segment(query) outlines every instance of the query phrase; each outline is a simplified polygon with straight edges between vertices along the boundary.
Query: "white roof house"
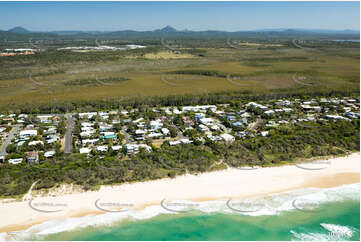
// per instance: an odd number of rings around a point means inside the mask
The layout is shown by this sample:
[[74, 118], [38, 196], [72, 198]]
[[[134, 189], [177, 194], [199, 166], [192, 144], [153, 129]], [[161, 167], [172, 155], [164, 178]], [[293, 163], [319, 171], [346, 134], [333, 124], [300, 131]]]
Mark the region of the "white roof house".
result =
[[216, 111], [217, 107], [214, 105], [203, 105], [201, 106], [188, 106], [182, 107], [182, 111], [184, 112], [193, 111], [195, 112], [203, 110], [203, 111], [206, 110], [211, 109], [209, 110]]
[[44, 153], [44, 157], [49, 158], [54, 156], [55, 155], [55, 151], [53, 149], [52, 151], [48, 151]]
[[108, 146], [104, 145], [102, 146], [95, 147], [97, 148], [95, 149], [99, 152], [107, 152], [108, 150]]
[[9, 158], [8, 163], [13, 164], [20, 164], [23, 160], [23, 158], [19, 158], [15, 159], [10, 159]]
[[213, 125], [214, 123], [214, 122], [213, 118], [203, 118], [199, 119], [199, 122], [205, 125]]
[[163, 134], [167, 136], [168, 135], [170, 135], [170, 133], [169, 129], [165, 128], [162, 128], [161, 130]]
[[179, 141], [183, 144], [189, 144], [193, 142], [193, 141], [190, 140], [186, 138], [181, 139]]
[[168, 143], [172, 146], [177, 145], [182, 143], [179, 141], [171, 141]]
[[79, 113], [79, 117], [82, 118], [87, 117], [89, 119], [97, 115], [97, 112], [89, 112], [85, 113]]
[[259, 133], [262, 135], [260, 136], [265, 137], [269, 135], [269, 131], [263, 131]]
[[226, 142], [230, 142], [228, 143], [233, 142], [235, 141], [235, 137], [229, 134], [225, 133], [223, 134], [220, 135], [220, 137]]
[[36, 136], [37, 134], [37, 130], [23, 130], [19, 132], [19, 135], [22, 136]]
[[86, 122], [82, 122], [81, 125], [83, 127], [92, 127], [96, 124], [92, 123]]
[[271, 110], [266, 110], [268, 111], [263, 112], [268, 115], [272, 115], [275, 114], [275, 111]]
[[87, 145], [89, 143], [90, 144], [94, 144], [100, 140], [98, 139], [84, 139], [86, 140], [82, 140], [82, 144], [85, 145]]
[[151, 150], [151, 147], [145, 144], [126, 144], [126, 147], [127, 153], [139, 153], [139, 148], [143, 148], [148, 152], [152, 151]]
[[123, 147], [120, 145], [116, 145], [111, 147], [113, 149], [111, 150], [118, 151]]
[[91, 151], [91, 149], [87, 148], [80, 148], [79, 152], [80, 150], [80, 154], [89, 154]]
[[28, 145], [30, 146], [37, 145], [39, 144], [44, 145], [43, 141], [32, 141], [31, 142], [30, 141]]
[[151, 138], [158, 138], [163, 136], [163, 134], [161, 133], [153, 133], [155, 132], [148, 134], [148, 137]]
[[263, 110], [269, 108], [267, 106], [253, 102], [249, 102], [251, 103], [246, 104], [246, 107], [251, 106], [256, 108], [263, 109]]

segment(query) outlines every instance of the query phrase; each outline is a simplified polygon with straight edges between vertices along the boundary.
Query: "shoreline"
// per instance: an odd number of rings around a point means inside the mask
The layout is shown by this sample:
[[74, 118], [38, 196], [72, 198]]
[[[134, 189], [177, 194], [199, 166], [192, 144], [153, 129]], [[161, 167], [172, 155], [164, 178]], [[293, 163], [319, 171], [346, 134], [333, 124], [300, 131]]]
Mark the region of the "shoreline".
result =
[[[0, 220], [0, 233], [26, 230], [30, 227], [48, 221], [102, 214], [106, 214], [95, 206], [97, 200], [107, 203], [132, 204], [131, 210], [140, 210], [152, 205], [159, 205], [163, 199], [172, 200], [186, 200], [199, 202], [226, 199], [246, 199], [263, 197], [300, 189], [315, 188], [328, 188], [360, 182], [360, 152], [348, 156], [319, 160], [319, 164], [328, 162], [326, 166], [319, 170], [303, 169], [294, 165], [289, 165], [251, 170], [243, 170], [234, 168], [195, 175], [188, 174], [174, 178], [170, 178], [112, 186], [101, 186], [100, 190], [81, 193], [68, 194], [55, 197], [35, 197], [33, 201], [47, 203], [60, 203], [68, 205], [63, 211], [46, 213], [33, 210], [29, 206], [29, 201], [4, 203], [0, 203], [0, 212], [7, 220]], [[310, 168], [307, 161], [304, 168]], [[111, 207], [116, 210], [122, 207]]]

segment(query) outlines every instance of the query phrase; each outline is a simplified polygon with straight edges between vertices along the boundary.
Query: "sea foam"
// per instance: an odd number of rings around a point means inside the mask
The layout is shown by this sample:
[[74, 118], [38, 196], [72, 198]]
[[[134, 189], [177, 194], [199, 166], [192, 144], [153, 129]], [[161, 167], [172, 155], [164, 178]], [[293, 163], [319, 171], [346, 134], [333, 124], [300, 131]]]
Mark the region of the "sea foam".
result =
[[[211, 213], [215, 212], [247, 215], [251, 216], [276, 215], [285, 211], [296, 209], [294, 201], [322, 204], [328, 202], [337, 202], [347, 200], [352, 200], [359, 201], [360, 197], [360, 183], [350, 184], [332, 188], [317, 189], [315, 188], [304, 189], [287, 192], [261, 198], [244, 200], [232, 200], [233, 203], [239, 205], [234, 209], [226, 204], [228, 200], [220, 200], [201, 202], [188, 201], [184, 200], [170, 201], [173, 203], [183, 204], [183, 208], [187, 208], [187, 203], [198, 206], [192, 206], [191, 209], [205, 213]], [[35, 225], [23, 231], [19, 231], [13, 234], [5, 233], [0, 233], [0, 240], [24, 240], [31, 237], [40, 238], [46, 235], [79, 229], [91, 226], [105, 226], [113, 224], [123, 220], [139, 220], [151, 218], [161, 214], [177, 214], [177, 212], [167, 210], [162, 205], [153, 205], [140, 210], [130, 210], [117, 213], [111, 212], [99, 215], [90, 215], [78, 218], [72, 218], [50, 221]], [[306, 238], [305, 240], [312, 240], [324, 238], [325, 234], [311, 234], [298, 233], [291, 231], [296, 239]], [[334, 233], [338, 227], [331, 225], [323, 224], [322, 227], [329, 231]], [[346, 234], [351, 232], [345, 232]]]

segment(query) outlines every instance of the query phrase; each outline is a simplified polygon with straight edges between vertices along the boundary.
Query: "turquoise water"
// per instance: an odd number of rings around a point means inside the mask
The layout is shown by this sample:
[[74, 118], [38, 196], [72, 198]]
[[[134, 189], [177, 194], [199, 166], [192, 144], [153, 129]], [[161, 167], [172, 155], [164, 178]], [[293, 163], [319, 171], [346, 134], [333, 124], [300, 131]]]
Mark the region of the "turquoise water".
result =
[[[11, 237], [5, 234], [0, 234], [0, 240], [46, 240], [54, 241], [58, 240], [107, 241], [118, 240], [137, 241], [198, 240], [316, 240], [345, 240], [360, 241], [360, 183], [325, 189], [306, 189], [284, 193], [248, 201], [246, 204], [239, 201], [233, 201], [226, 204], [227, 200], [212, 201], [198, 203], [197, 210], [190, 211], [183, 213], [172, 213], [160, 206], [151, 206], [142, 210], [119, 213], [108, 213], [100, 215], [91, 215], [80, 218], [71, 218], [63, 220], [51, 221], [36, 225]], [[242, 213], [231, 208], [246, 211]]]
[[351, 240], [360, 241], [360, 203], [357, 201], [343, 201], [323, 204], [318, 212], [306, 212], [295, 210], [284, 212], [278, 215], [264, 216], [249, 216], [237, 214], [208, 213], [194, 212], [188, 214], [176, 215], [159, 215], [150, 219], [139, 220], [135, 221], [126, 221], [110, 226], [90, 227], [69, 232], [54, 234], [41, 238], [45, 240], [88, 240], [92, 241], [99, 240], [211, 240]]

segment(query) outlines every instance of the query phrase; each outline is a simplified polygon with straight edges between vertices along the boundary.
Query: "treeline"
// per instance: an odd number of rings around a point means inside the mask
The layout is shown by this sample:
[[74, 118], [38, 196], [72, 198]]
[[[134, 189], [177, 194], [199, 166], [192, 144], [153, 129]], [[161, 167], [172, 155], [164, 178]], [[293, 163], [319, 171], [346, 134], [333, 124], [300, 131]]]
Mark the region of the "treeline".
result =
[[55, 113], [91, 111], [94, 110], [119, 109], [128, 107], [133, 108], [164, 106], [206, 105], [211, 104], [217, 104], [254, 101], [288, 98], [306, 98], [329, 97], [337, 97], [352, 96], [359, 97], [359, 89], [350, 89], [336, 90], [325, 88], [319, 89], [304, 87], [296, 89], [291, 88], [287, 89], [283, 88], [265, 92], [254, 92], [247, 90], [224, 91], [204, 94], [186, 94], [163, 96], [154, 96], [148, 97], [144, 96], [134, 97], [109, 98], [100, 100], [68, 101], [59, 101], [52, 103], [28, 103], [20, 104], [12, 103], [0, 106], [0, 111], [4, 112], [27, 113], [31, 114], [44, 113]]
[[140, 181], [170, 177], [187, 173], [197, 173], [225, 168], [229, 166], [233, 167], [250, 166], [269, 166], [282, 164], [288, 162], [293, 162], [298, 158], [308, 158], [317, 156], [340, 155], [350, 151], [360, 151], [360, 123], [358, 119], [351, 122], [345, 121], [331, 122], [321, 126], [307, 129], [292, 125], [283, 126], [270, 131], [271, 137], [263, 137], [257, 136], [253, 138], [242, 140], [237, 140], [231, 144], [206, 140], [204, 144], [197, 142], [193, 144], [173, 146], [164, 143], [160, 148], [152, 147], [153, 151], [149, 153], [142, 151], [137, 155], [122, 160], [123, 156], [116, 156], [110, 153], [101, 155], [105, 158], [101, 158], [97, 155], [89, 160], [85, 155], [73, 154], [67, 157], [63, 156], [59, 157], [51, 163], [46, 163], [41, 165], [29, 166], [24, 165], [16, 166], [2, 163], [0, 171], [0, 196], [12, 196], [26, 193], [33, 182], [38, 181], [35, 189], [51, 188], [61, 183], [82, 185], [84, 189], [93, 189], [100, 185]]

